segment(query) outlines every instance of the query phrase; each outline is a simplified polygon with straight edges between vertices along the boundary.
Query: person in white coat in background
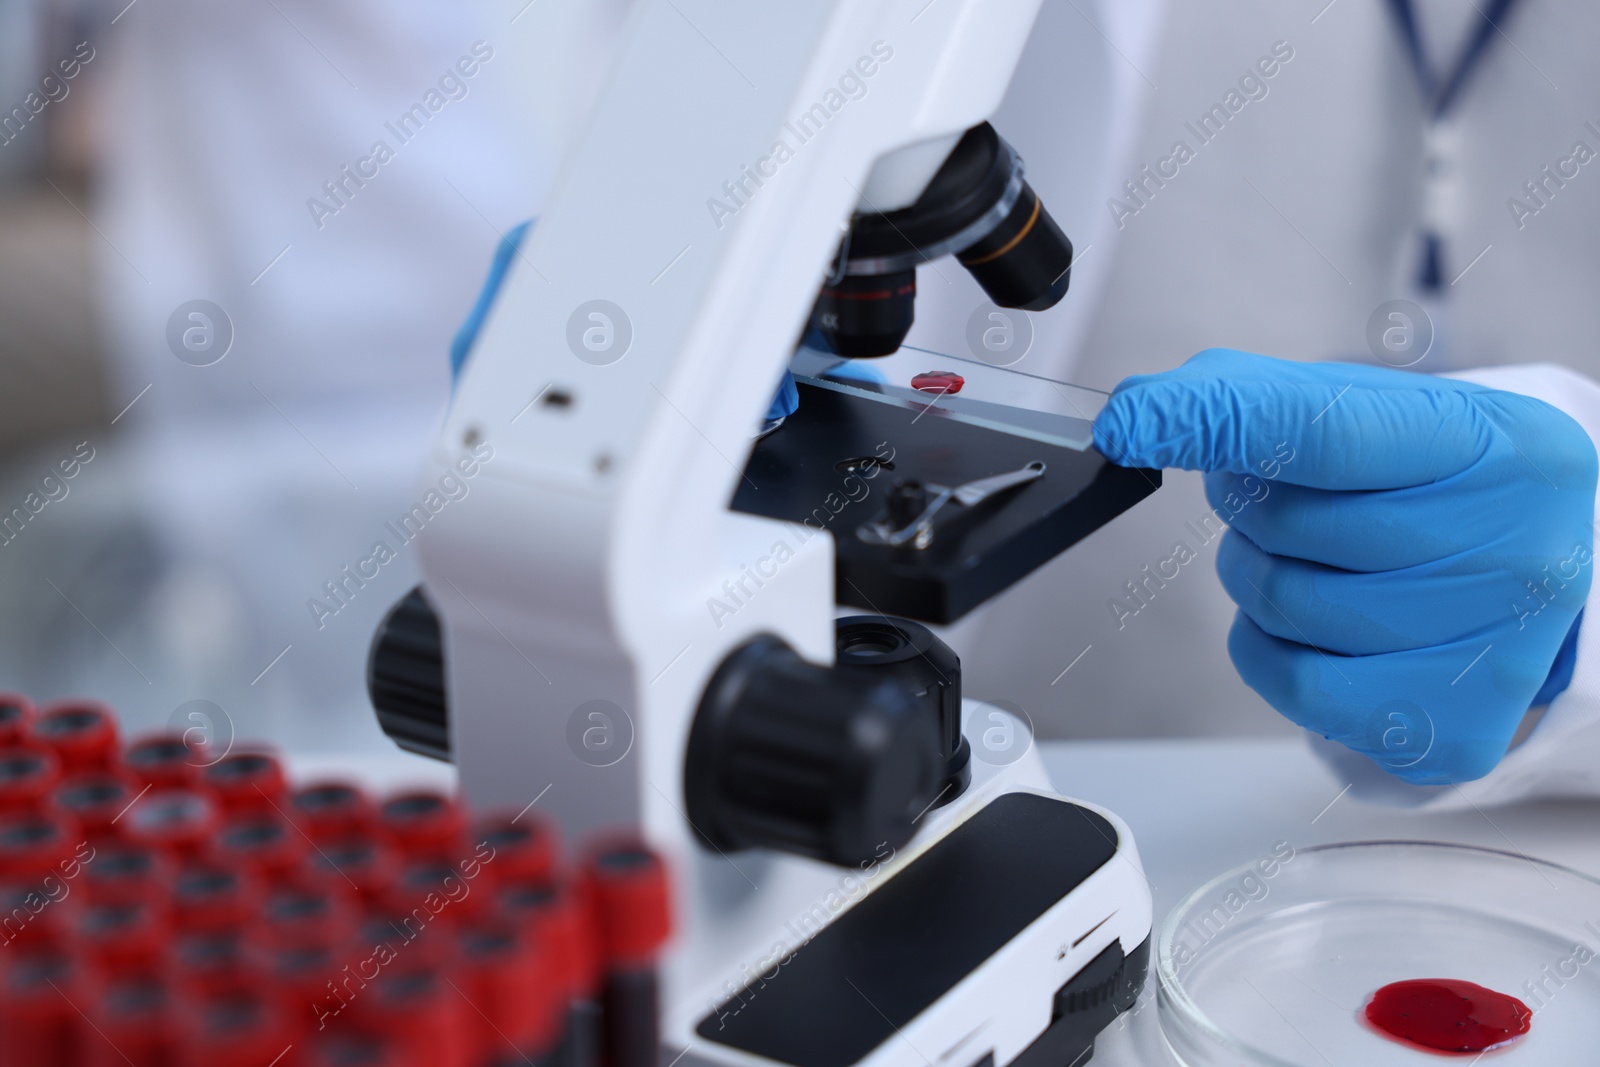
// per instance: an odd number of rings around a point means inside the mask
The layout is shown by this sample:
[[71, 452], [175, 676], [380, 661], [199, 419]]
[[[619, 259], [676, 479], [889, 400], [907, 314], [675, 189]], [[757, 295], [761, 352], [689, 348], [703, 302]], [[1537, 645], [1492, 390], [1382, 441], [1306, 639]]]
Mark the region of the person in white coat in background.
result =
[[[1584, 56], [1600, 15], [1561, 0], [1494, 3], [1487, 14], [1437, 0], [1278, 3], [1267, 0], [1048, 0], [995, 125], [1025, 156], [1029, 178], [1078, 247], [1071, 294], [1059, 309], [1010, 321], [1026, 342], [1004, 358], [1020, 369], [1108, 390], [1131, 373], [1165, 371], [1216, 345], [1302, 360], [1350, 359], [1422, 372], [1465, 371], [1486, 384], [1549, 401], [1590, 432], [1600, 425], [1592, 298], [1600, 207], [1573, 143], [1600, 144], [1582, 107], [1598, 74]], [[149, 58], [108, 171], [108, 286], [126, 332], [121, 380], [154, 440], [170, 459], [148, 464], [164, 538], [245, 587], [250, 652], [265, 674], [238, 690], [248, 702], [275, 686], [302, 733], [319, 718], [308, 700], [349, 713], [358, 708], [361, 650], [379, 611], [408, 586], [403, 564], [386, 568], [381, 589], [343, 583], [343, 567], [364, 565], [371, 526], [406, 508], [414, 457], [447, 393], [444, 341], [468, 308], [496, 233], [538, 210], [536, 168], [486, 162], [527, 133], [514, 116], [537, 96], [527, 92], [496, 120], [468, 113], [486, 94], [446, 103], [389, 161], [371, 162], [374, 141], [481, 40], [505, 55], [497, 37], [414, 28], [415, 66], [379, 62], [407, 48], [359, 34], [338, 10], [283, 7], [243, 38], [212, 30], [231, 50], [179, 49], [187, 64], [167, 71]], [[1225, 638], [1235, 610], [1209, 572], [1219, 542], [1190, 533], [1195, 519], [1216, 514], [1197, 477], [1171, 472], [1162, 492], [1015, 588], [959, 635], [973, 693], [1020, 706], [1046, 735], [1085, 736], [1263, 732], [1279, 722], [1230, 664]], [[1498, 802], [1547, 793], [1600, 793], [1600, 652], [1567, 603], [1544, 619], [1550, 654], [1550, 710], [1521, 716], [1516, 748], [1480, 781], [1465, 787], [1406, 784], [1360, 755], [1350, 765], [1362, 791], [1414, 803]], [[960, 354], [984, 299], [962, 272], [924, 267], [913, 344]], [[211, 299], [232, 318], [239, 347], [204, 379], [166, 344], [165, 321], [184, 300]], [[209, 449], [235, 449], [254, 432], [284, 465], [275, 493], [217, 506], [241, 458], [196, 465]], [[283, 104], [241, 74], [276, 75], [284, 48], [311, 49], [319, 76], [282, 81]], [[588, 91], [547, 78], [542, 99], [578, 116]], [[588, 47], [559, 47], [573, 70], [598, 71], [573, 55], [604, 55], [604, 31]], [[1435, 723], [1398, 721], [1404, 760]], [[1193, 560], [1149, 582], [1185, 538]], [[214, 152], [200, 99], [217, 105]], [[319, 548], [293, 560], [285, 541]], [[284, 557], [251, 573], [268, 550]]]
[[81, 17], [105, 82], [99, 172], [84, 210], [93, 225], [114, 424], [89, 442], [97, 452], [55, 537], [19, 536], [0, 584], [20, 609], [9, 613], [3, 657], [8, 683], [42, 698], [90, 693], [111, 699], [132, 731], [181, 720], [300, 748], [385, 747], [363, 692], [366, 647], [378, 619], [417, 579], [416, 551], [402, 520], [420, 499], [415, 471], [449, 394], [448, 342], [501, 235], [539, 203], [553, 157], [582, 117], [572, 99], [592, 94], [621, 4], [272, 2], [223, 7], [184, 0], [100, 4]]

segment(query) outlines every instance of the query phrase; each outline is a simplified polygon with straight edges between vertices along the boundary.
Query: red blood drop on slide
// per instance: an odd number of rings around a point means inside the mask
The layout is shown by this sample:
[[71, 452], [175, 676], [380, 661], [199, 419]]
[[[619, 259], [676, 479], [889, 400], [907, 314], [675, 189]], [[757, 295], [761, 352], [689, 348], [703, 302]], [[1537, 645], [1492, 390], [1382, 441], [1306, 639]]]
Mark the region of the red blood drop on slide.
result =
[[919, 391], [946, 394], [959, 393], [965, 384], [965, 378], [953, 372], [945, 371], [930, 371], [917, 374], [911, 380], [912, 387]]
[[1400, 1041], [1434, 1051], [1449, 1053], [1478, 1053], [1504, 1045], [1530, 1031], [1532, 1011], [1519, 999], [1463, 980], [1420, 979], [1395, 982], [1378, 989], [1365, 1009], [1365, 1018], [1380, 1031]]

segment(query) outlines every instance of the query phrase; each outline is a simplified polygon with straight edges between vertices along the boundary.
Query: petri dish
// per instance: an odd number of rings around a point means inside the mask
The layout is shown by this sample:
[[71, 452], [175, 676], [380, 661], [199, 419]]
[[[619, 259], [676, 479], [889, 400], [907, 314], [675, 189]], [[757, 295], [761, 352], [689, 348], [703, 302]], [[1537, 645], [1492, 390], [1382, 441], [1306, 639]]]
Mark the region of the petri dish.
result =
[[[1167, 918], [1159, 935], [1155, 965], [1160, 1028], [1173, 1057], [1187, 1067], [1381, 1067], [1457, 1061], [1548, 1067], [1594, 1063], [1600, 1049], [1600, 882], [1580, 872], [1513, 853], [1432, 842], [1382, 841], [1323, 846], [1275, 855], [1222, 875], [1191, 893]], [[1393, 981], [1460, 978], [1521, 999], [1533, 1012], [1530, 1033], [1487, 1053], [1444, 1054], [1398, 1043], [1365, 1023], [1364, 1010], [1373, 993]]]

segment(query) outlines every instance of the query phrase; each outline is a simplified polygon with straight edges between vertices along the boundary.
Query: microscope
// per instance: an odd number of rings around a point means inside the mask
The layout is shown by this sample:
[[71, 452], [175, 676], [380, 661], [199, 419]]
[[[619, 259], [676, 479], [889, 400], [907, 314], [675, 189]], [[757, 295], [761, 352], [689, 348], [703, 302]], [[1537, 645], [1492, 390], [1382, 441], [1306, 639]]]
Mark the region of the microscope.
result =
[[1091, 447], [1097, 395], [992, 364], [907, 348], [920, 264], [953, 255], [999, 307], [1044, 311], [1067, 293], [1073, 249], [1025, 179], [1021, 158], [989, 125], [1030, 31], [1040, 0], [641, 0], [630, 17], [613, 71], [489, 310], [428, 463], [427, 480], [473, 466], [473, 496], [420, 541], [425, 583], [392, 610], [375, 639], [368, 680], [382, 726], [403, 748], [452, 761], [474, 806], [545, 813], [571, 838], [622, 825], [643, 835], [672, 871], [675, 934], [660, 962], [656, 1020], [661, 1064], [1060, 1067], [1086, 1061], [1098, 1033], [1139, 995], [1148, 959], [1152, 901], [1129, 828], [1110, 811], [1056, 794], [1019, 715], [962, 697], [960, 660], [927, 626], [961, 618], [1154, 490], [1160, 473], [1115, 467]]

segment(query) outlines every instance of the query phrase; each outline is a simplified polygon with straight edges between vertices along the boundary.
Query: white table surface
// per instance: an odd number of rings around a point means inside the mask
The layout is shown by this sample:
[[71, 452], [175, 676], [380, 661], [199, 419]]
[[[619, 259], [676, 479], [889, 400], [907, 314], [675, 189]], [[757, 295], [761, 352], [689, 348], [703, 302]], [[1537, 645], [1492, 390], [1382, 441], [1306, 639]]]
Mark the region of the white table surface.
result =
[[[1131, 826], [1155, 899], [1156, 925], [1191, 889], [1232, 868], [1268, 855], [1279, 841], [1298, 849], [1335, 842], [1386, 839], [1421, 839], [1480, 845], [1560, 863], [1600, 877], [1600, 803], [1550, 803], [1455, 813], [1428, 814], [1365, 805], [1342, 793], [1345, 786], [1298, 741], [1206, 740], [1043, 742], [1042, 756], [1057, 788], [1065, 795], [1098, 803], [1118, 813]], [[301, 755], [290, 760], [296, 779], [352, 778], [382, 791], [412, 784], [446, 786], [455, 781], [452, 767], [396, 751], [392, 754]], [[1093, 1062], [1096, 1067], [1169, 1067], [1174, 1063], [1160, 1039], [1152, 979], [1135, 1010], [1101, 1036]]]
[[[1065, 795], [1093, 801], [1119, 813], [1133, 831], [1154, 896], [1157, 925], [1189, 891], [1226, 870], [1266, 856], [1279, 841], [1298, 849], [1335, 842], [1386, 839], [1420, 839], [1480, 845], [1560, 863], [1600, 878], [1600, 802], [1547, 803], [1460, 813], [1426, 814], [1365, 805], [1340, 792], [1346, 787], [1298, 741], [1151, 740], [1044, 743], [1042, 753], [1055, 785]], [[1099, 1039], [1093, 1067], [1166, 1067], [1174, 1063], [1158, 1032], [1153, 977], [1126, 1025], [1114, 1025]]]

